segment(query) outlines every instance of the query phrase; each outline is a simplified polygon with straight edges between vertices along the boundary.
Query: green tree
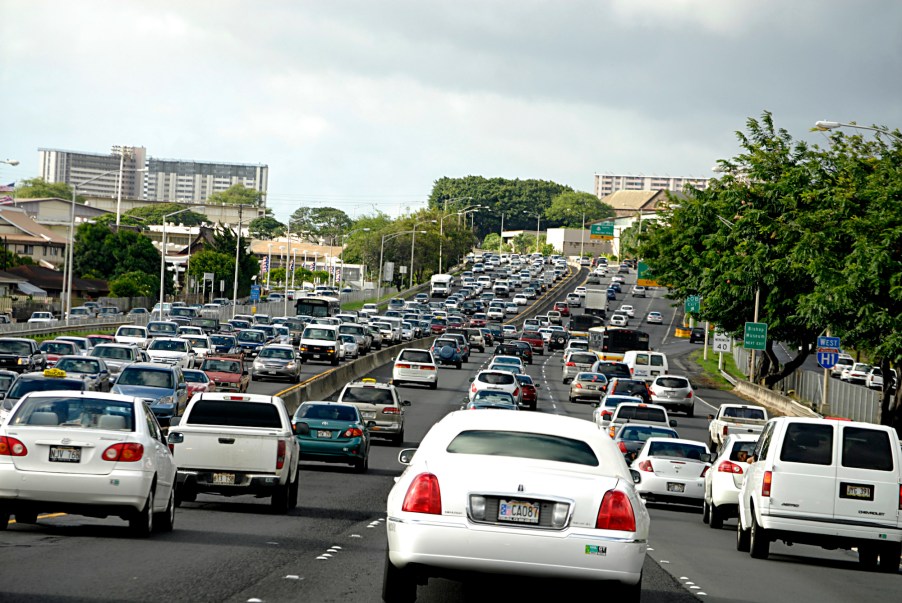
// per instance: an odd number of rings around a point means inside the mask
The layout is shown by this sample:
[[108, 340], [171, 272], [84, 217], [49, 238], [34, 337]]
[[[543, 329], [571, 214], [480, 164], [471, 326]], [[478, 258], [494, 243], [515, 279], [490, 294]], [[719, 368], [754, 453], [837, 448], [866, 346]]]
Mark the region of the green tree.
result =
[[[155, 203], [151, 205], [135, 208], [121, 215], [126, 218], [135, 218], [140, 223], [145, 226], [151, 224], [158, 225], [163, 223], [164, 216], [171, 214], [185, 208], [184, 205], [177, 203]], [[186, 226], [197, 226], [209, 222], [209, 220], [205, 215], [192, 211], [187, 211], [167, 219], [172, 223], [182, 224]]]
[[155, 296], [159, 286], [157, 277], [143, 272], [135, 271], [120, 274], [119, 276], [109, 281], [111, 295], [117, 297], [134, 297], [145, 296], [150, 297]]
[[224, 280], [231, 285], [234, 277], [234, 269], [235, 263], [234, 254], [228, 254], [208, 249], [206, 249], [191, 256], [190, 266], [188, 272], [189, 276], [193, 278], [195, 283], [202, 283], [205, 273], [210, 273], [214, 274], [213, 284], [215, 289], [220, 280]]
[[[72, 188], [67, 184], [63, 182], [49, 183], [41, 178], [24, 179], [15, 191], [16, 198], [58, 198], [68, 200], [72, 200]], [[85, 198], [79, 194], [76, 198], [77, 203], [85, 203]]]
[[[137, 272], [150, 275], [158, 275], [160, 266], [160, 254], [148, 236], [129, 229], [122, 229], [114, 232], [108, 225], [97, 223], [82, 223], [76, 230], [74, 255], [74, 274], [84, 278], [98, 278], [111, 280], [128, 273]], [[152, 295], [157, 295], [159, 284], [155, 277]]]
[[[258, 275], [260, 266], [258, 260], [248, 252], [249, 240], [244, 236], [240, 240], [240, 247], [238, 255], [238, 296], [249, 296], [252, 277]], [[214, 231], [212, 240], [207, 250], [229, 255], [232, 268], [229, 273], [234, 280], [234, 271], [237, 236], [235, 231], [220, 224]], [[194, 260], [192, 256], [192, 269]]]
[[565, 191], [555, 197], [546, 211], [545, 215], [549, 222], [568, 228], [582, 228], [584, 219], [586, 224], [613, 217], [617, 214], [612, 207], [604, 203], [593, 194], [585, 192]]
[[259, 206], [263, 204], [263, 193], [254, 189], [248, 188], [240, 184], [235, 184], [225, 191], [211, 194], [207, 200], [212, 203]]
[[497, 233], [490, 233], [485, 236], [481, 245], [481, 249], [486, 250], [496, 250], [500, 249], [502, 241], [501, 240], [501, 236]]
[[251, 221], [248, 225], [250, 236], [259, 239], [271, 239], [285, 235], [285, 225], [274, 218], [270, 216], [261, 216]]
[[342, 234], [350, 231], [353, 222], [344, 211], [330, 207], [300, 207], [290, 216], [291, 231], [303, 234], [312, 238], [333, 239]]

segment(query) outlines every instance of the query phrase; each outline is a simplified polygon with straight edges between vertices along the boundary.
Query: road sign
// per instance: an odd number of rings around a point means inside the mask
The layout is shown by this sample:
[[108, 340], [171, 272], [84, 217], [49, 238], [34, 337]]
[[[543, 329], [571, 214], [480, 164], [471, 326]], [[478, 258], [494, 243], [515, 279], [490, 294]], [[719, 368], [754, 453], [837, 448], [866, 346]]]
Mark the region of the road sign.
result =
[[838, 359], [840, 351], [840, 346], [841, 342], [839, 337], [819, 336], [817, 340], [817, 360], [819, 365], [825, 369], [831, 369], [836, 363]]
[[612, 240], [614, 237], [614, 222], [602, 222], [600, 223], [592, 224], [590, 227], [590, 239], [597, 240]]
[[252, 285], [250, 292], [251, 301], [256, 302], [260, 300], [261, 290], [261, 285]]
[[744, 331], [743, 346], [745, 349], [760, 350], [766, 350], [767, 332], [767, 323], [746, 322]]
[[732, 342], [730, 336], [720, 332], [714, 334], [713, 341], [713, 351], [724, 353], [731, 353], [732, 349]]
[[656, 280], [655, 281], [651, 270], [645, 262], [639, 261], [637, 264], [637, 285], [648, 287], [658, 287], [659, 285]]
[[687, 297], [684, 304], [684, 308], [686, 313], [700, 313], [700, 296], [696, 295], [692, 295]]

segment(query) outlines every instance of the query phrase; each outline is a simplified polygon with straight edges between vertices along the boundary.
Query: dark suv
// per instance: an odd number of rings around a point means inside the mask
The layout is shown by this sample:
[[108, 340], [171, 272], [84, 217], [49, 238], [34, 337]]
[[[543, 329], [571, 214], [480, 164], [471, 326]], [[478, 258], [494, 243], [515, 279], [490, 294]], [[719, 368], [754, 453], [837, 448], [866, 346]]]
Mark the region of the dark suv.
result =
[[38, 344], [34, 340], [26, 338], [5, 337], [0, 339], [0, 368], [22, 373], [37, 371], [43, 371], [47, 366], [47, 359], [45, 354], [39, 350]]
[[690, 334], [689, 339], [689, 343], [704, 343], [705, 335], [705, 331], [703, 327], [693, 327]]

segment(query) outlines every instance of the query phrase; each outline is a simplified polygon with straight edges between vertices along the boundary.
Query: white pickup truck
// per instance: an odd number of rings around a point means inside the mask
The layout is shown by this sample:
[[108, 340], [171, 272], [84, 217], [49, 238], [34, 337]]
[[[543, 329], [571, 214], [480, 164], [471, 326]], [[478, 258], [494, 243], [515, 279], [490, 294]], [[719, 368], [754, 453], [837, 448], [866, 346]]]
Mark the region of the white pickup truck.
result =
[[711, 450], [719, 450], [726, 436], [730, 434], [749, 434], [760, 435], [769, 418], [766, 408], [760, 406], [739, 404], [724, 404], [719, 407], [717, 415], [708, 415], [709, 423], [709, 440], [708, 445]]
[[258, 497], [270, 497], [273, 511], [286, 513], [297, 505], [299, 446], [294, 434], [289, 414], [282, 399], [275, 396], [240, 393], [200, 393], [193, 397], [183, 415], [173, 419], [169, 429], [168, 442], [178, 469], [176, 503], [195, 501], [197, 493], [210, 493], [228, 496], [252, 494]]

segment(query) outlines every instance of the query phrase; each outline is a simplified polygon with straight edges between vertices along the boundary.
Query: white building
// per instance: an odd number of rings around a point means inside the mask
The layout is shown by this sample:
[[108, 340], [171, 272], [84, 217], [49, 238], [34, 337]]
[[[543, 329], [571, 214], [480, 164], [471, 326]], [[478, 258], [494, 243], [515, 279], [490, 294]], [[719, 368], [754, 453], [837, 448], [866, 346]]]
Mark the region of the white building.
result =
[[685, 186], [689, 185], [695, 188], [703, 190], [708, 187], [708, 178], [656, 176], [599, 174], [595, 173], [595, 194], [599, 199], [618, 191], [651, 191], [668, 190], [676, 192], [683, 192]]
[[559, 228], [549, 228], [547, 232], [547, 243], [551, 244], [555, 250], [568, 257], [579, 257], [581, 253], [590, 254], [594, 257], [613, 253], [613, 242], [609, 240], [591, 239], [589, 229]]

